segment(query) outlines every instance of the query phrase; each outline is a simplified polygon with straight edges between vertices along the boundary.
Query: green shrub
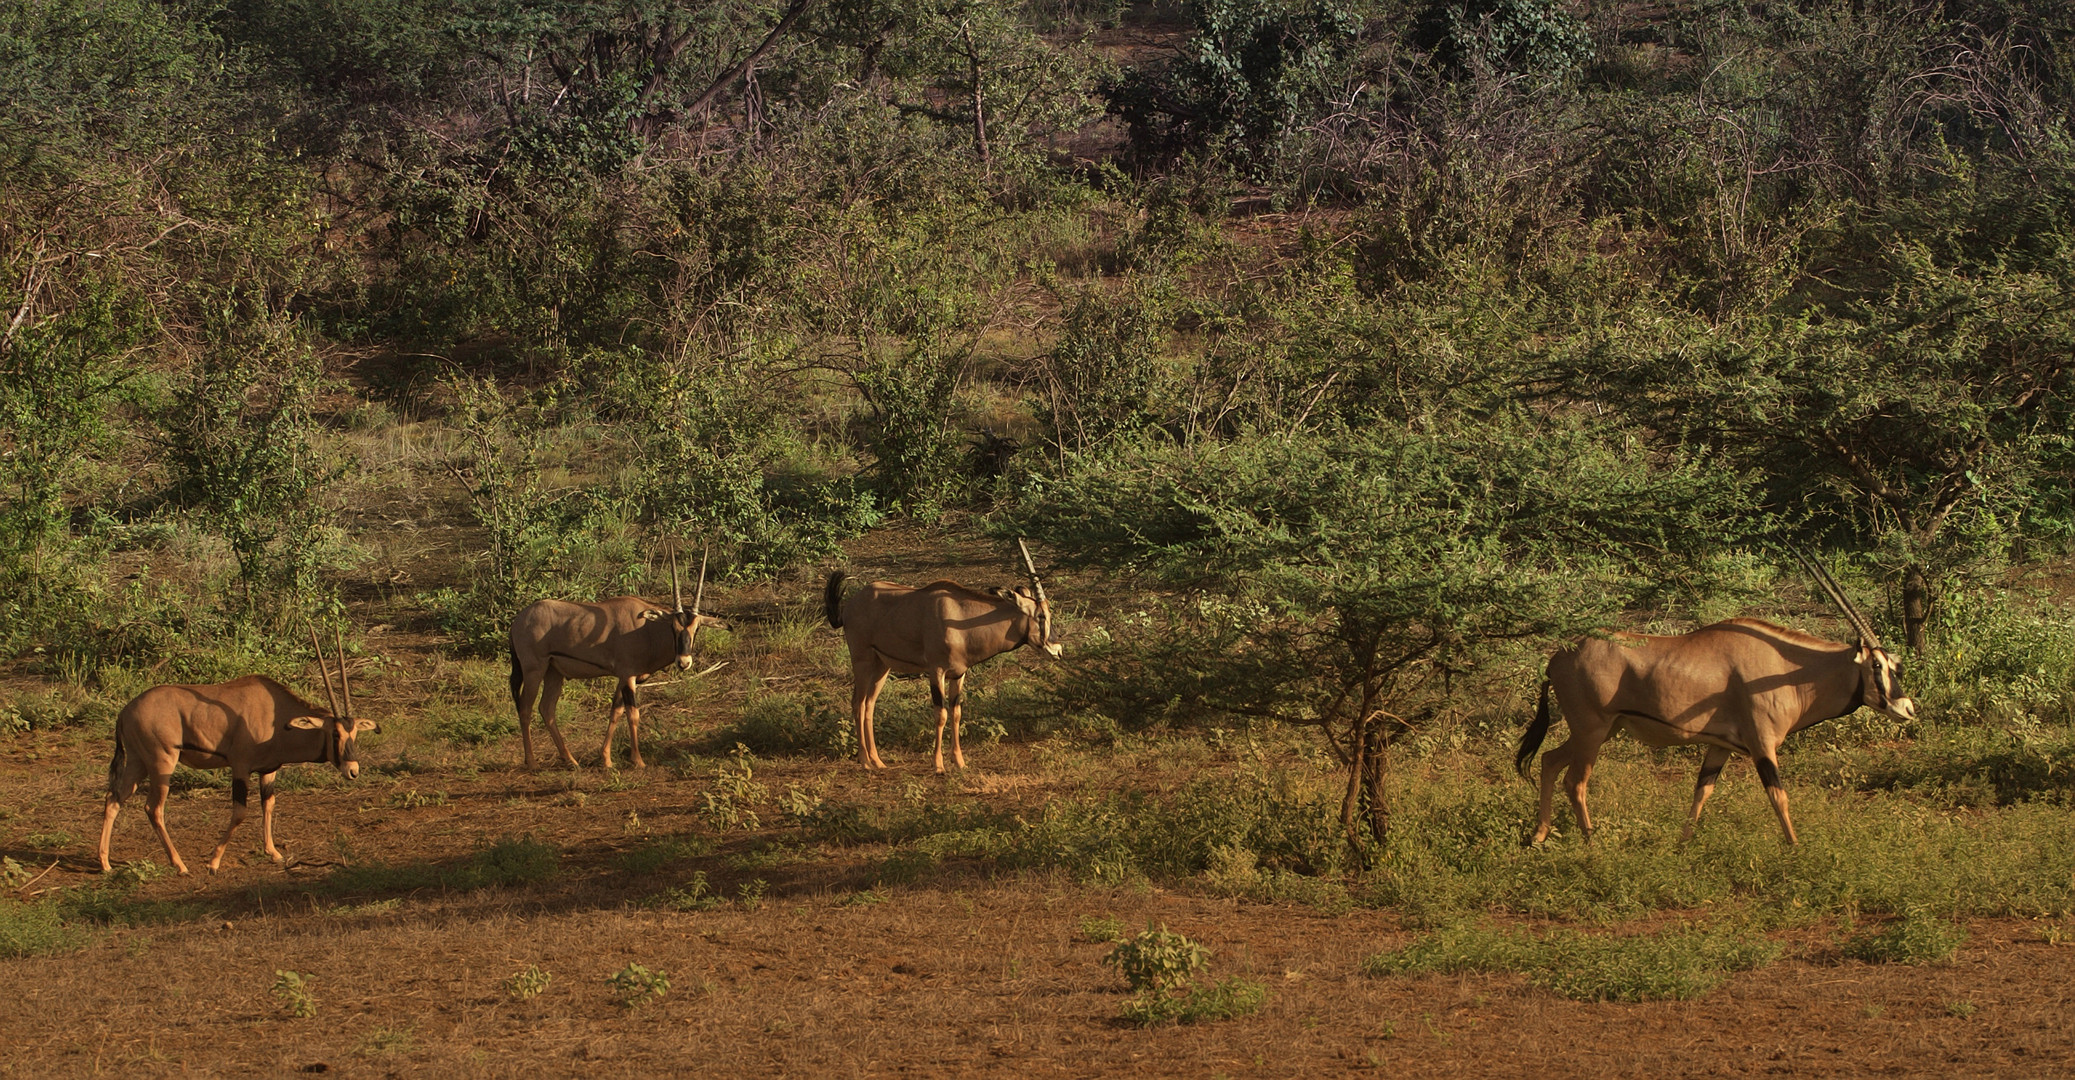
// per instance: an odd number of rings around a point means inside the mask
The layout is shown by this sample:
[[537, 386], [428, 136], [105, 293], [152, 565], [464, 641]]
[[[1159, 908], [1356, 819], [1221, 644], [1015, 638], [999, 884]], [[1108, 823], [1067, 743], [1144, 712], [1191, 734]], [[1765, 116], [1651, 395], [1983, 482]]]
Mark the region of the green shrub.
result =
[[751, 696], [743, 705], [734, 724], [714, 736], [723, 745], [739, 744], [759, 755], [815, 755], [844, 760], [856, 753], [856, 738], [853, 725], [832, 696], [819, 690], [801, 693], [762, 693]]
[[1162, 926], [1157, 929], [1149, 927], [1130, 939], [1119, 940], [1102, 961], [1116, 968], [1133, 991], [1166, 991], [1183, 985], [1208, 962], [1210, 951], [1199, 944]]
[[313, 1018], [318, 1012], [318, 1002], [311, 990], [309, 977], [291, 970], [276, 970], [276, 980], [270, 992], [281, 1002], [282, 1009], [290, 1016], [298, 1018]]
[[1911, 910], [1878, 928], [1864, 931], [1847, 940], [1841, 949], [1846, 956], [1869, 963], [1892, 963], [1912, 965], [1939, 964], [1949, 962], [1968, 937], [1967, 930], [1950, 919], [1936, 916], [1921, 910]]
[[670, 978], [666, 971], [652, 970], [635, 963], [630, 963], [619, 971], [607, 977], [606, 981], [614, 990], [623, 1006], [631, 1009], [660, 999], [670, 991]]
[[1179, 996], [1154, 993], [1142, 994], [1126, 1002], [1121, 1013], [1123, 1020], [1144, 1027], [1151, 1027], [1170, 1022], [1189, 1024], [1235, 1018], [1256, 1013], [1267, 998], [1266, 987], [1261, 983], [1233, 975], [1208, 986], [1192, 987]]

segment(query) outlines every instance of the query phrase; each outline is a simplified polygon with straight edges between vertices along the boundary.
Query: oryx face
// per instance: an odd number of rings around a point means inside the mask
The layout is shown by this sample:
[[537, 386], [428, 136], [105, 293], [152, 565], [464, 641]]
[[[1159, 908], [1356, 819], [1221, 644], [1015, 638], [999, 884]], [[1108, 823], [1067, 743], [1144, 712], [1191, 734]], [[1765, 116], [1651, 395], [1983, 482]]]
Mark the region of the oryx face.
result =
[[1900, 680], [1901, 669], [1899, 661], [1884, 649], [1876, 646], [1863, 649], [1861, 654], [1862, 700], [1865, 705], [1904, 721], [1913, 721], [1918, 717], [1916, 704], [1902, 688]]
[[1063, 646], [1052, 640], [1049, 604], [1040, 600], [1028, 589], [1019, 586], [1011, 591], [1011, 595], [1019, 610], [1032, 621], [1032, 626], [1026, 634], [1025, 644], [1038, 646], [1048, 656], [1055, 658], [1062, 656]]
[[297, 718], [289, 723], [294, 727], [309, 729], [322, 728], [325, 741], [325, 760], [332, 762], [347, 779], [356, 779], [360, 768], [357, 759], [357, 737], [363, 733], [379, 733], [379, 726], [375, 721], [367, 719], [333, 719], [307, 716]]

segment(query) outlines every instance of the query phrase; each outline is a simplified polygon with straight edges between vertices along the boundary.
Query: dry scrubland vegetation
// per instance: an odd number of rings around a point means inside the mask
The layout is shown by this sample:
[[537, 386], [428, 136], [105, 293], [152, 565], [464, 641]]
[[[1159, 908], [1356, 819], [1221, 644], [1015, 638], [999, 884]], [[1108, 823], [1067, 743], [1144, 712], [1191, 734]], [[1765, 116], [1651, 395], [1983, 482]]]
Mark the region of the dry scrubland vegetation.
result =
[[[2049, 3], [1567, 5], [1543, 0], [1200, 0], [1154, 7], [1041, 0], [798, 0], [793, 4], [0, 1], [0, 725], [0, 1072], [27, 1075], [294, 1068], [357, 1074], [642, 1074], [695, 1062], [756, 1073], [1580, 1073], [2053, 1073], [2069, 1064], [2063, 949], [2075, 936], [2075, 627], [2071, 627], [2075, 18]], [[1676, 630], [1743, 612], [1842, 637], [1784, 550], [1817, 551], [1904, 654], [1920, 722], [1857, 714], [1790, 739], [1783, 766], [1805, 843], [1785, 849], [1747, 766], [1735, 766], [1692, 843], [1677, 844], [1693, 759], [1617, 741], [1594, 778], [1599, 835], [1522, 849], [1534, 808], [1509, 759], [1547, 650], [1598, 627]], [[115, 875], [88, 873], [114, 714], [147, 685], [266, 672], [315, 695], [310, 622], [343, 630], [370, 735], [357, 784], [314, 766], [284, 772], [278, 869], [248, 824], [221, 876], [169, 877], [135, 803], [118, 830]], [[644, 771], [520, 772], [501, 637], [513, 611], [538, 596], [667, 595], [666, 539], [712, 549], [710, 675], [649, 690]], [[820, 623], [820, 575], [1011, 582], [1013, 538], [1030, 537], [1056, 601], [1066, 660], [1000, 659], [968, 684], [973, 770], [932, 776], [927, 692], [897, 683], [879, 709], [888, 773], [855, 767], [841, 640]], [[228, 801], [223, 774], [182, 771], [168, 816], [186, 851], [212, 846]], [[594, 763], [606, 688], [573, 684], [562, 711], [578, 755]]]

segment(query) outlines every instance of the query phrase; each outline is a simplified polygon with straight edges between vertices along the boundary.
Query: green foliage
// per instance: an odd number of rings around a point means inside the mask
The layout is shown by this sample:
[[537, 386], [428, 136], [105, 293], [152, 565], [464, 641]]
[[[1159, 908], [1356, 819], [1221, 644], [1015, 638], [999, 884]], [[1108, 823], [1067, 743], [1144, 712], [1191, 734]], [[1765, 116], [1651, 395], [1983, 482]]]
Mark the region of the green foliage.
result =
[[1595, 48], [1585, 25], [1556, 0], [1432, 0], [1418, 17], [1411, 34], [1414, 45], [1430, 53], [1437, 64], [1456, 71], [1523, 72], [1560, 77], [1571, 73], [1594, 60]]
[[1206, 986], [1192, 986], [1179, 996], [1154, 993], [1142, 993], [1127, 1001], [1121, 1011], [1121, 1019], [1142, 1027], [1153, 1027], [1168, 1023], [1189, 1024], [1236, 1018], [1256, 1013], [1266, 1000], [1267, 990], [1262, 983], [1233, 975]]
[[1151, 926], [1130, 939], [1119, 939], [1103, 961], [1117, 968], [1136, 995], [1123, 1006], [1122, 1018], [1145, 1028], [1171, 1022], [1186, 1024], [1232, 1018], [1255, 1013], [1266, 999], [1266, 989], [1262, 984], [1234, 976], [1209, 985], [1189, 985], [1208, 962], [1211, 951], [1180, 934]]
[[731, 761], [722, 765], [716, 772], [711, 787], [702, 795], [705, 803], [702, 814], [715, 829], [724, 832], [737, 828], [752, 832], [760, 826], [760, 818], [755, 807], [769, 798], [767, 786], [753, 780], [755, 757], [746, 747], [739, 744], [731, 752]]
[[1080, 921], [1077, 932], [1081, 940], [1099, 944], [1109, 944], [1125, 941], [1126, 931], [1123, 921], [1113, 916], [1084, 916]]
[[1868, 963], [1894, 963], [1916, 965], [1948, 963], [1968, 937], [1967, 930], [1950, 919], [1919, 909], [1910, 909], [1881, 927], [1868, 929], [1848, 939], [1840, 950], [1848, 957]]
[[604, 980], [614, 989], [622, 1006], [631, 1009], [659, 1000], [670, 991], [670, 978], [666, 971], [648, 969], [638, 963], [630, 963]]
[[1319, 102], [1343, 73], [1348, 44], [1360, 25], [1353, 8], [1327, 0], [1193, 0], [1188, 9], [1196, 32], [1180, 58], [1163, 68], [1128, 70], [1106, 89], [1112, 108], [1123, 116], [1139, 149], [1161, 155], [1200, 151], [1229, 158], [1239, 165], [1268, 165], [1280, 141]]
[[672, 887], [650, 898], [647, 902], [668, 910], [683, 911], [702, 911], [715, 910], [725, 906], [727, 901], [711, 889], [704, 871], [694, 873], [683, 885]]
[[633, 552], [617, 533], [615, 508], [585, 486], [555, 483], [543, 454], [553, 444], [549, 413], [537, 407], [508, 401], [493, 383], [463, 377], [448, 384], [457, 401], [455, 422], [467, 438], [465, 449], [446, 465], [468, 491], [470, 515], [487, 536], [487, 551], [464, 589], [443, 589], [424, 598], [444, 627], [481, 656], [502, 656], [508, 651], [511, 614], [534, 600], [556, 593], [609, 593], [600, 586], [617, 580]]
[[670, 865], [710, 855], [717, 849], [715, 843], [709, 839], [693, 834], [680, 834], [654, 840], [617, 856], [615, 861], [620, 869], [637, 874], [650, 874], [658, 872]]
[[1129, 940], [1119, 940], [1102, 961], [1116, 968], [1132, 990], [1163, 992], [1183, 986], [1209, 961], [1210, 951], [1180, 934], [1167, 930], [1164, 925], [1156, 929], [1150, 926]]
[[318, 1002], [310, 988], [310, 977], [294, 971], [276, 969], [277, 978], [271, 989], [272, 995], [280, 1001], [282, 1010], [289, 1016], [297, 1018], [313, 1018], [318, 1012]]
[[1137, 293], [1114, 296], [1095, 287], [1064, 297], [1060, 338], [1046, 358], [1042, 369], [1048, 384], [1035, 409], [1037, 421], [1049, 430], [1050, 440], [1058, 453], [1078, 453], [1101, 447], [1113, 434], [1134, 432], [1157, 418], [1156, 406], [1168, 379], [1159, 355], [1167, 337], [1158, 297]]
[[349, 864], [334, 871], [325, 881], [326, 890], [338, 895], [435, 889], [460, 892], [549, 881], [560, 874], [561, 852], [553, 846], [529, 837], [501, 839], [466, 859], [450, 864], [417, 863], [398, 867], [379, 864]]
[[833, 696], [818, 690], [801, 693], [762, 693], [751, 697], [743, 704], [734, 723], [714, 736], [717, 743], [741, 746], [758, 755], [797, 755], [810, 754], [841, 760], [855, 755], [856, 738], [853, 726]]
[[536, 964], [530, 964], [525, 968], [516, 972], [505, 980], [502, 984], [507, 996], [515, 1000], [529, 1000], [538, 996], [547, 990], [552, 980], [551, 972]]
[[1376, 954], [1363, 963], [1364, 972], [1375, 977], [1433, 973], [1508, 971], [1524, 974], [1533, 985], [1574, 999], [1634, 1001], [1699, 998], [1735, 972], [1764, 968], [1778, 958], [1779, 946], [1724, 919], [1707, 925], [1625, 936], [1558, 930], [1541, 936], [1480, 926], [1465, 926], [1425, 935], [1403, 949]]
[[9, 959], [72, 950], [82, 946], [87, 938], [85, 932], [63, 920], [56, 906], [48, 902], [26, 903], [11, 899], [0, 898], [0, 957]]
[[310, 401], [320, 373], [289, 317], [266, 309], [260, 297], [233, 292], [212, 300], [205, 329], [208, 341], [187, 382], [177, 391], [167, 415], [168, 461], [176, 495], [225, 537], [236, 559], [248, 613], [297, 614], [315, 587], [314, 573], [326, 553], [324, 526], [330, 518], [322, 496], [335, 476], [316, 456]]

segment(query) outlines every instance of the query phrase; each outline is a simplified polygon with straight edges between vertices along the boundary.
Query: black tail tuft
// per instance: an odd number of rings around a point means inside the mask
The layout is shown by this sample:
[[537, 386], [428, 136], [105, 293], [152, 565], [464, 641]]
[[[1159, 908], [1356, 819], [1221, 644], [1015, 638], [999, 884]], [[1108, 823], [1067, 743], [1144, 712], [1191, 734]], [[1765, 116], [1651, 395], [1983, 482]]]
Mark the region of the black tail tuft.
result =
[[1545, 740], [1552, 722], [1550, 708], [1550, 682], [1545, 678], [1541, 684], [1536, 715], [1524, 733], [1516, 751], [1516, 771], [1524, 778], [1528, 778], [1529, 764]]
[[841, 611], [846, 575], [844, 571], [838, 570], [831, 573], [825, 585], [824, 592], [825, 615], [830, 626], [839, 629], [843, 627]]
[[114, 742], [114, 747], [108, 773], [108, 789], [111, 794], [115, 794], [121, 770], [125, 760], [126, 751], [119, 727]]
[[515, 648], [510, 649], [511, 671], [509, 682], [515, 707], [519, 702], [524, 682], [520, 659]]

